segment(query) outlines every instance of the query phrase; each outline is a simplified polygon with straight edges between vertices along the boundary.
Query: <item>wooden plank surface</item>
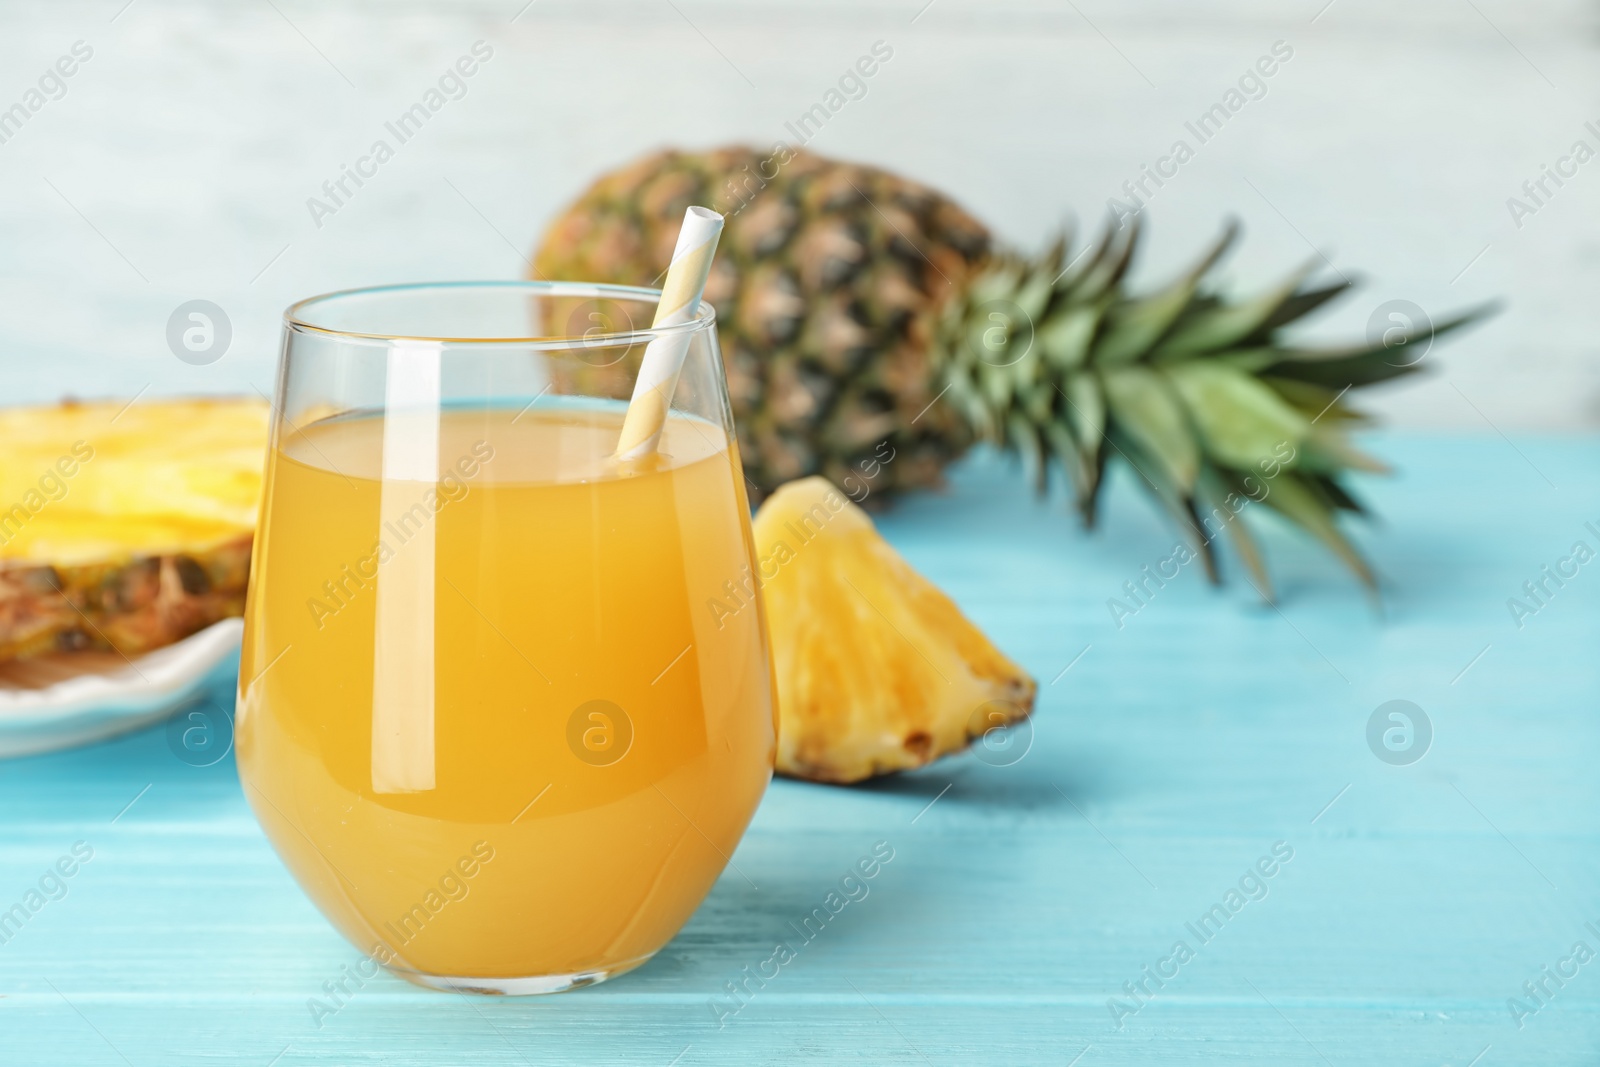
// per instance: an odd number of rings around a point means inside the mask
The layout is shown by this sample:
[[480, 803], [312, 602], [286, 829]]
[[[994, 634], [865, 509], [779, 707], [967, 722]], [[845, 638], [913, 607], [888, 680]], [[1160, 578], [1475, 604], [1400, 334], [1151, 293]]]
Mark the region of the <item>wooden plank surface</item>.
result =
[[[432, 993], [380, 976], [318, 1025], [307, 1003], [358, 959], [289, 880], [244, 805], [231, 760], [197, 769], [175, 759], [160, 728], [79, 751], [0, 764], [0, 909], [11, 906], [78, 840], [94, 855], [0, 952], [0, 1062], [17, 1065], [388, 1064], [1079, 1064], [1578, 1064], [1600, 1057], [1600, 962], [1590, 962], [1517, 1022], [1508, 1005], [1581, 942], [1600, 952], [1600, 862], [1595, 764], [1600, 750], [1600, 561], [1587, 565], [1518, 629], [1505, 601], [1600, 526], [1600, 444], [1590, 439], [1386, 436], [1373, 442], [1404, 474], [1364, 487], [1386, 521], [1363, 536], [1390, 585], [1381, 614], [1304, 544], [1270, 537], [1281, 609], [1258, 606], [1243, 586], [1217, 594], [1186, 570], [1118, 629], [1105, 603], [1173, 540], [1128, 483], [1116, 484], [1103, 533], [1077, 534], [1059, 503], [1036, 504], [1020, 473], [986, 457], [965, 464], [949, 495], [916, 498], [881, 519], [892, 541], [1040, 678], [1042, 697], [1026, 755], [1004, 767], [967, 756], [859, 789], [775, 782], [735, 858], [758, 888], [729, 872], [679, 937], [646, 967], [619, 981], [560, 997], [498, 1000]], [[819, 902], [845, 868], [883, 839], [896, 854], [869, 888], [720, 1028], [712, 1001]], [[1365, 740], [1369, 715], [1389, 699], [1414, 700], [1433, 723], [1431, 750], [1408, 767], [1380, 762]], [[1202, 942], [1189, 928], [1280, 843], [1288, 858]], [[1123, 992], [1182, 941], [1193, 953], [1142, 1005]], [[1139, 1008], [1113, 1021], [1112, 996]]]

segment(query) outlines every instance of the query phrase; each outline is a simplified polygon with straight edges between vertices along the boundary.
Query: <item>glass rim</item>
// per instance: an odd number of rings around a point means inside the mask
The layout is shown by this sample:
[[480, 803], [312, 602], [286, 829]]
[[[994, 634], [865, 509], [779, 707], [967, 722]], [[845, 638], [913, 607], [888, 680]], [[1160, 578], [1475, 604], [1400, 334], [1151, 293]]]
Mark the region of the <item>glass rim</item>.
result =
[[715, 308], [702, 299], [694, 317], [680, 324], [611, 333], [560, 336], [542, 335], [473, 337], [355, 331], [316, 324], [306, 313], [317, 306], [358, 297], [458, 290], [511, 290], [560, 297], [627, 300], [659, 304], [661, 289], [591, 282], [508, 279], [406, 283], [350, 288], [323, 293], [293, 302], [283, 313], [284, 328], [289, 332], [338, 339], [348, 343], [388, 345], [398, 342], [437, 344], [448, 347], [509, 346], [542, 351], [560, 351], [578, 348], [623, 347], [647, 343], [659, 337], [686, 335], [715, 326]]

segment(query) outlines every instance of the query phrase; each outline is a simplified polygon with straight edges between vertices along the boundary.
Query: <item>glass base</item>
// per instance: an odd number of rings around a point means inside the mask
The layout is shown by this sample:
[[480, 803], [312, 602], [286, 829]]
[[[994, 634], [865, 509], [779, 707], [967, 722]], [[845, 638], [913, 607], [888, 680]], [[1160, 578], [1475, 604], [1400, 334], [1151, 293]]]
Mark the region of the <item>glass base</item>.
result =
[[654, 953], [606, 969], [560, 974], [517, 977], [460, 977], [428, 974], [399, 968], [386, 968], [390, 973], [415, 984], [436, 990], [487, 995], [522, 996], [561, 993], [597, 984], [631, 971], [651, 959]]

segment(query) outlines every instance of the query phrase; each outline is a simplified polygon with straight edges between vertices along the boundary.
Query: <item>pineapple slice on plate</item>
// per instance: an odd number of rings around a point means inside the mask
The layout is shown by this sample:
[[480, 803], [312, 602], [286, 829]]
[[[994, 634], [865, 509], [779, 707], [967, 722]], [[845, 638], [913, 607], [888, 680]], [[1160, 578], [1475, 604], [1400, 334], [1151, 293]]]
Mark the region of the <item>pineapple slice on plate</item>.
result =
[[0, 663], [49, 652], [98, 649], [131, 655], [168, 645], [221, 619], [242, 613], [268, 437], [269, 405], [256, 399], [144, 401], [100, 401], [0, 410]]
[[782, 486], [764, 502], [754, 521], [764, 601], [772, 643], [779, 709], [778, 771], [796, 777], [841, 783], [920, 766], [965, 747], [988, 730], [1030, 714], [1037, 683], [984, 637], [947, 596], [920, 575], [879, 535], [867, 515], [822, 477], [810, 477]]

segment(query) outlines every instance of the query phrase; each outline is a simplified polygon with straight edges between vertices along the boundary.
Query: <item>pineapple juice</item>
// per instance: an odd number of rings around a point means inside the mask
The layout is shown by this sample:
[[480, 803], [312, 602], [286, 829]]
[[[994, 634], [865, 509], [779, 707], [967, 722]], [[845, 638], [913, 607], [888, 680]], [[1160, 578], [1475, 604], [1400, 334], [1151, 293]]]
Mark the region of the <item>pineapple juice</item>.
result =
[[621, 427], [621, 408], [447, 410], [406, 423], [407, 415], [333, 419], [288, 432], [270, 461], [243, 650], [236, 745], [245, 791], [276, 849], [320, 908], [356, 946], [403, 974], [489, 978], [623, 970], [646, 959], [678, 931], [728, 861], [770, 778], [775, 736], [764, 618], [759, 609], [720, 619], [708, 606], [752, 567], [753, 545], [738, 458], [720, 427], [679, 416], [668, 419], [657, 458], [623, 471], [610, 458]]

